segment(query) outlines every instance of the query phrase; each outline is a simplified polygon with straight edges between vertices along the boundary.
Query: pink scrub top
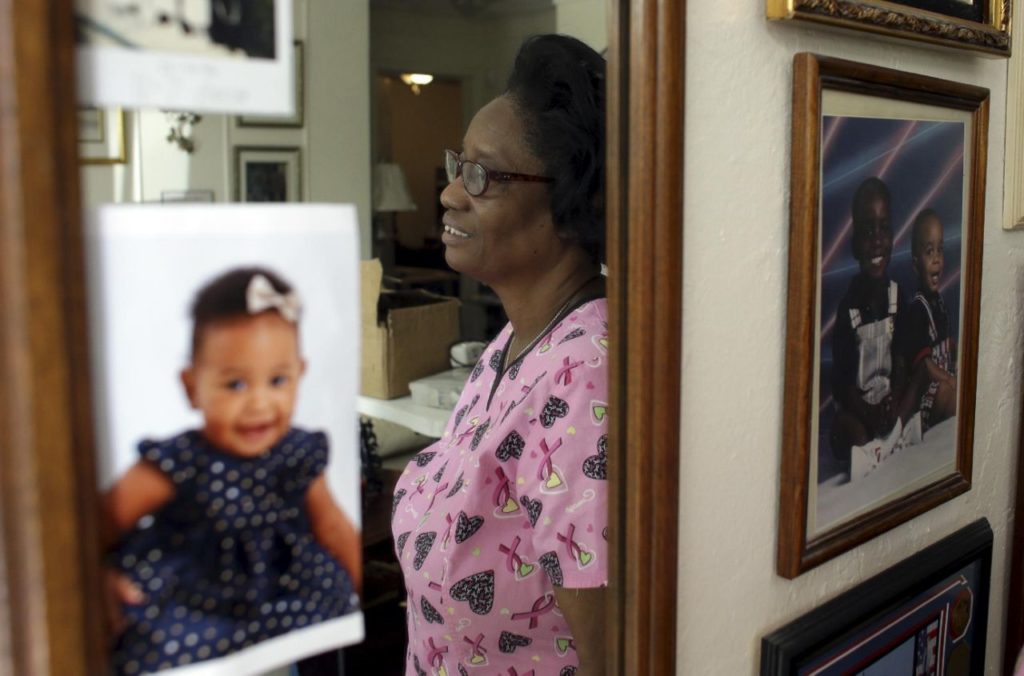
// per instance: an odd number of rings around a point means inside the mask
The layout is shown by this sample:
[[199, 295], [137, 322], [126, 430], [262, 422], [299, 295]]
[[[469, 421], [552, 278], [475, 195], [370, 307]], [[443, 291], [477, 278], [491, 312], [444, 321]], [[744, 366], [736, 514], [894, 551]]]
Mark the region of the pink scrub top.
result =
[[500, 373], [504, 353], [513, 331], [508, 324], [484, 352], [470, 376], [441, 439], [414, 457], [398, 481], [394, 495], [392, 529], [408, 592], [407, 675], [572, 676], [578, 665], [572, 633], [556, 602], [553, 587], [590, 588], [608, 584], [606, 458], [608, 423], [607, 394], [607, 300], [596, 298], [571, 310], [523, 356]]

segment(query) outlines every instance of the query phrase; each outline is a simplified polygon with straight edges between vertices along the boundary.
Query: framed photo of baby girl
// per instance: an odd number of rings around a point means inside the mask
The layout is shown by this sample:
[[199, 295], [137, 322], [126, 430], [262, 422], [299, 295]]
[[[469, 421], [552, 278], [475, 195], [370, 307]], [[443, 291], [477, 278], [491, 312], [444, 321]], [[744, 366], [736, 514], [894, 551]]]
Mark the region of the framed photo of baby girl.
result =
[[114, 638], [110, 656], [112, 671], [120, 676], [166, 672], [181, 676], [260, 673], [362, 640], [359, 446], [355, 398], [359, 377], [357, 243], [357, 219], [352, 205], [163, 205], [106, 205], [89, 217], [86, 243], [98, 477], [101, 496], [105, 588], [98, 589]]
[[970, 489], [977, 359], [989, 91], [974, 86], [801, 52], [794, 60], [790, 248], [777, 571], [786, 578], [794, 577]]

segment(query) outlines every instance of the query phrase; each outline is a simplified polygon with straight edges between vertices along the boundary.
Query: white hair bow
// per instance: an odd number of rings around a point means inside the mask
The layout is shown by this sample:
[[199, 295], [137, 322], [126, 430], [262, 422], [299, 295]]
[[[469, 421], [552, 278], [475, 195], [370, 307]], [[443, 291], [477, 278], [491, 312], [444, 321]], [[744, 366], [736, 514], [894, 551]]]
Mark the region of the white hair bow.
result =
[[270, 309], [277, 310], [284, 319], [292, 323], [297, 323], [301, 309], [301, 303], [297, 295], [293, 292], [283, 294], [276, 291], [267, 277], [261, 274], [256, 274], [251, 279], [246, 290], [246, 298], [247, 310], [249, 314], [257, 314]]

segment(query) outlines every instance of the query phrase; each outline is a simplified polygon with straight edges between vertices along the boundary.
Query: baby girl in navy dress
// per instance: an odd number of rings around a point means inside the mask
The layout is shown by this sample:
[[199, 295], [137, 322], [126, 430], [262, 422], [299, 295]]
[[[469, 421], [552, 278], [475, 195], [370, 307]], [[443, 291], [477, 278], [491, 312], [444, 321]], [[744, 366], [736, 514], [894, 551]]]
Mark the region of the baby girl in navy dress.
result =
[[108, 574], [119, 636], [112, 660], [117, 674], [141, 674], [219, 657], [286, 632], [346, 614], [359, 606], [355, 591], [361, 570], [359, 532], [332, 499], [324, 474], [329, 452], [325, 435], [292, 427], [291, 421], [305, 364], [298, 350], [299, 300], [289, 284], [268, 269], [250, 268], [227, 271], [198, 292], [192, 308], [193, 328], [190, 363], [180, 377], [191, 406], [202, 413], [203, 426], [164, 440], [139, 443], [140, 458], [104, 496], [109, 542], [114, 543]]

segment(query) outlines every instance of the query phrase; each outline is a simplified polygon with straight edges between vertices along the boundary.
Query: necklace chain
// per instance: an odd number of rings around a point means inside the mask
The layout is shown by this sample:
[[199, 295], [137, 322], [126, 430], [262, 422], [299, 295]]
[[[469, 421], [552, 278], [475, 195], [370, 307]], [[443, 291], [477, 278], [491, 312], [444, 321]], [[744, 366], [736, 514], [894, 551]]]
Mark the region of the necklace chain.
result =
[[[595, 280], [602, 276], [599, 274], [589, 278], [569, 296], [563, 305], [557, 309], [547, 324], [528, 342], [526, 346], [519, 351], [513, 359], [509, 360], [508, 355], [508, 348], [505, 349], [502, 371], [506, 370], [509, 364], [513, 363], [519, 359], [534, 346], [538, 340], [551, 331], [564, 312], [568, 309], [573, 301], [576, 300], [582, 291]], [[508, 347], [510, 347], [515, 336], [514, 329], [512, 335], [509, 340]]]

